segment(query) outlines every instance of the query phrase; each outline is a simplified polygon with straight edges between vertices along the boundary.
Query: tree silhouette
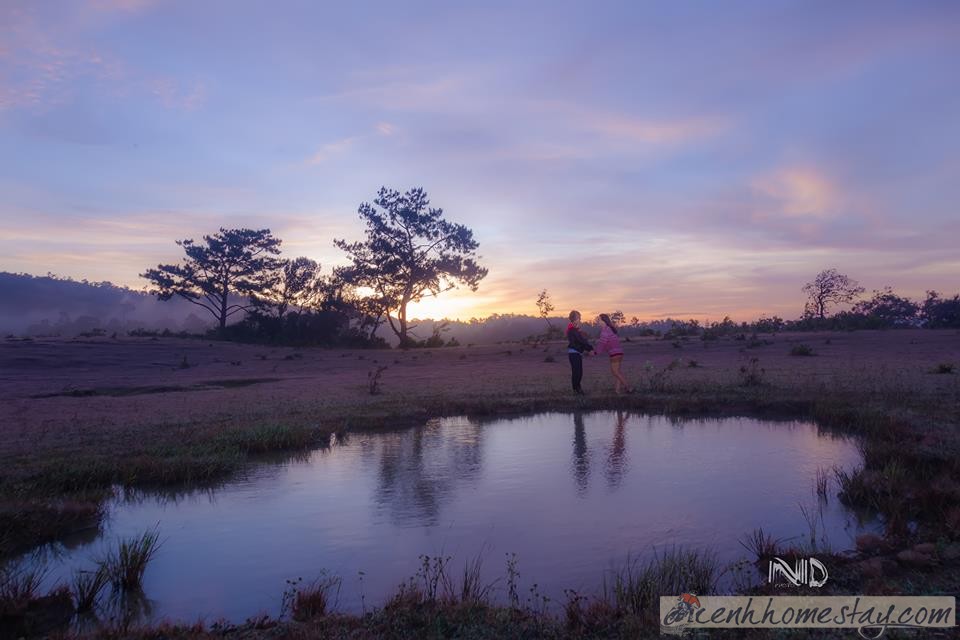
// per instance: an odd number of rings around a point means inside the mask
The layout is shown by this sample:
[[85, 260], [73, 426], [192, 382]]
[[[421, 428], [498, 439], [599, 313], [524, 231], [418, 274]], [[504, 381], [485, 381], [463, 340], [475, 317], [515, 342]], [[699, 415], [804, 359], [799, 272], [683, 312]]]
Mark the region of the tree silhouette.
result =
[[955, 295], [951, 298], [941, 298], [937, 291], [928, 290], [926, 299], [923, 303], [920, 315], [926, 328], [960, 328], [960, 295]]
[[853, 314], [859, 314], [880, 322], [882, 326], [896, 327], [914, 325], [921, 306], [910, 299], [895, 294], [891, 287], [887, 286], [882, 290], [874, 290], [872, 299], [862, 300], [852, 307]]
[[[349, 254], [353, 264], [354, 284], [371, 288], [388, 310], [387, 320], [403, 347], [413, 343], [408, 333], [412, 327], [408, 324], [407, 309], [409, 302], [417, 302], [427, 295], [438, 295], [462, 284], [474, 291], [488, 272], [476, 262], [478, 245], [470, 228], [444, 220], [442, 209], [431, 207], [426, 192], [421, 188], [414, 188], [402, 194], [398, 191], [381, 188], [373, 204], [362, 203], [358, 212], [366, 227], [367, 240], [350, 243], [340, 239], [335, 240], [335, 245]], [[396, 312], [397, 322], [389, 312]]]
[[325, 281], [325, 292], [321, 304], [322, 308], [344, 312], [354, 315], [358, 321], [358, 329], [371, 341], [375, 339], [377, 332], [382, 325], [389, 310], [389, 300], [376, 292], [365, 295], [359, 289], [356, 283], [361, 280], [354, 266], [339, 266], [334, 269], [332, 276]]
[[253, 300], [254, 306], [263, 311], [273, 310], [277, 318], [282, 319], [291, 308], [298, 311], [319, 307], [324, 294], [323, 283], [319, 263], [306, 257], [299, 257], [294, 259], [282, 259], [277, 261], [276, 276], [269, 281], [263, 290], [256, 295]]
[[553, 305], [548, 291], [545, 289], [539, 293], [536, 303], [540, 317], [545, 320], [548, 326], [548, 330], [553, 330], [553, 326], [549, 318], [549, 314], [555, 310], [555, 306]]
[[269, 229], [254, 230], [221, 228], [217, 234], [203, 236], [201, 244], [189, 239], [175, 241], [187, 254], [180, 265], [162, 264], [139, 275], [154, 284], [150, 291], [163, 301], [179, 296], [211, 313], [217, 320], [222, 334], [229, 316], [250, 308], [249, 304], [230, 303], [230, 294], [244, 297], [257, 296], [276, 284], [279, 262], [274, 256], [278, 254], [281, 241], [273, 236]]
[[851, 302], [864, 292], [864, 288], [860, 286], [858, 282], [839, 272], [835, 269], [829, 269], [820, 272], [813, 281], [806, 284], [802, 289], [808, 296], [808, 301], [805, 310], [805, 315], [812, 315], [822, 319], [826, 317], [827, 307], [832, 304], [841, 304]]

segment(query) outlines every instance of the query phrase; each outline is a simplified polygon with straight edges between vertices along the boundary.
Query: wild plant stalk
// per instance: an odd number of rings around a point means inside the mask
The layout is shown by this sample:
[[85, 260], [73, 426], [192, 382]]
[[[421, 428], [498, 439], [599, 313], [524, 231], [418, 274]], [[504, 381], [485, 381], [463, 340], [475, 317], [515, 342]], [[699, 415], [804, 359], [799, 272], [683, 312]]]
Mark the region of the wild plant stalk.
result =
[[133, 538], [119, 541], [117, 548], [100, 563], [109, 576], [110, 581], [116, 589], [127, 591], [136, 591], [142, 589], [142, 581], [145, 570], [150, 561], [154, 557], [160, 546], [159, 531], [156, 529], [144, 532], [139, 538]]
[[[803, 504], [799, 504], [800, 509], [808, 527], [809, 543], [809, 552], [814, 553], [819, 551], [826, 552], [830, 550], [825, 528], [822, 503], [816, 511], [806, 508]], [[819, 542], [818, 539], [818, 531], [820, 531]]]
[[776, 556], [779, 552], [781, 540], [776, 540], [769, 534], [765, 533], [761, 527], [755, 529], [749, 534], [745, 535], [742, 539], [738, 540], [739, 544], [755, 557], [757, 561], [768, 559]]
[[828, 501], [829, 481], [828, 475], [825, 469], [818, 467], [816, 471], [815, 484], [815, 491], [819, 499], [825, 502]]
[[464, 566], [462, 580], [460, 587], [459, 602], [473, 604], [483, 604], [488, 602], [492, 591], [496, 583], [491, 583], [483, 584], [481, 580], [482, 552], [474, 558], [466, 562]]
[[85, 613], [93, 610], [95, 606], [100, 593], [110, 580], [108, 572], [104, 566], [100, 565], [95, 571], [79, 571], [73, 576], [72, 592], [74, 599], [77, 613]]
[[389, 367], [385, 366], [379, 366], [373, 371], [368, 372], [368, 390], [370, 395], [377, 395], [381, 392], [380, 385], [380, 379], [384, 371]]
[[447, 565], [452, 558], [448, 556], [441, 556], [433, 557], [424, 554], [419, 556], [421, 563], [417, 576], [424, 587], [422, 593], [428, 602], [437, 602], [443, 594], [451, 592], [451, 583], [446, 570]]
[[518, 580], [520, 576], [518, 569], [518, 559], [516, 553], [509, 553], [506, 560], [507, 570], [507, 576], [508, 596], [511, 608], [518, 609], [520, 604], [518, 586]]

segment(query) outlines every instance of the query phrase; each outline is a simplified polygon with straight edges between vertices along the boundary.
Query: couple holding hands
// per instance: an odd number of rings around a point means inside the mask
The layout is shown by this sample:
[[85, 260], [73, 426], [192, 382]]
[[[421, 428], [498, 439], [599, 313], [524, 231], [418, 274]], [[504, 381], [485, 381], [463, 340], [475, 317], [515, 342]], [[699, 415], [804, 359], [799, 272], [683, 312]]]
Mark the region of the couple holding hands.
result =
[[624, 355], [615, 325], [607, 314], [600, 314], [599, 318], [602, 323], [600, 336], [596, 346], [591, 345], [586, 336], [581, 330], [581, 314], [575, 310], [569, 313], [569, 323], [566, 330], [566, 336], [568, 340], [568, 355], [572, 372], [572, 386], [575, 394], [584, 394], [581, 385], [583, 373], [582, 357], [584, 353], [595, 355], [599, 353], [608, 353], [610, 360], [611, 372], [615, 380], [615, 390], [618, 394], [624, 392], [630, 393], [633, 391], [620, 371]]

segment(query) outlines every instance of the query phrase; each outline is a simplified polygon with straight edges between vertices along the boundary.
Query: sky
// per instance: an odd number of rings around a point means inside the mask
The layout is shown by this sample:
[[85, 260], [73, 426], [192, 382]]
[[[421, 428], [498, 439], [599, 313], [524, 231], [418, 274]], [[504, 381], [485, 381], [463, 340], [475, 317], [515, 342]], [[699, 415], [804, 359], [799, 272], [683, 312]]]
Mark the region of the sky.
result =
[[467, 319], [494, 313], [534, 313], [537, 293], [546, 287], [560, 313], [576, 307], [589, 314], [617, 310], [646, 319], [674, 317], [751, 319], [765, 313], [797, 318], [803, 309], [802, 286], [824, 268], [838, 268], [870, 290], [888, 286], [917, 298], [930, 288], [953, 294], [960, 288], [960, 102], [960, 2], [562, 2], [284, 2], [144, 0], [2, 1], [0, 9], [0, 270], [103, 280], [143, 288], [139, 273], [160, 262], [177, 262], [182, 254], [173, 241], [231, 227], [269, 228], [282, 239], [285, 257], [311, 256], [327, 268], [347, 260], [331, 241], [362, 239], [357, 207], [384, 186], [402, 190], [421, 185], [449, 219], [473, 228], [488, 275], [478, 290], [449, 293], [411, 309], [411, 315]]

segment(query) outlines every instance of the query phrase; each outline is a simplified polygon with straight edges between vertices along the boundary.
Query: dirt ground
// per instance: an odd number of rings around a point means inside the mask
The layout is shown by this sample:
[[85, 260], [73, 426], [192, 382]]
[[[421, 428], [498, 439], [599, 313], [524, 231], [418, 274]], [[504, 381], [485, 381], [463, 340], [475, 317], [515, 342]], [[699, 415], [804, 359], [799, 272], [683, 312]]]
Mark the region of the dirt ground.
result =
[[[159, 442], [180, 430], [228, 429], [263, 423], [290, 423], [325, 426], [327, 422], [348, 420], [351, 413], [377, 414], [408, 413], [415, 407], [457, 406], [457, 402], [508, 402], [521, 409], [527, 399], [568, 396], [569, 368], [563, 342], [537, 346], [512, 344], [416, 350], [337, 350], [271, 347], [173, 338], [12, 339], [0, 342], [0, 464], [6, 467], [47, 455], [95, 446], [121, 454]], [[960, 395], [960, 331], [905, 330], [759, 336], [756, 341], [728, 339], [714, 341], [641, 339], [625, 343], [624, 371], [641, 395], [650, 391], [699, 392], [742, 385], [747, 370], [755, 372], [766, 387], [802, 394], [851, 391], [898, 398], [910, 404], [956, 406]], [[592, 398], [613, 394], [606, 356], [586, 358], [584, 387]], [[813, 347], [813, 356], [790, 356], [791, 347], [802, 343]], [[383, 366], [377, 395], [370, 394], [369, 375]], [[939, 364], [954, 364], [954, 373], [934, 373]]]

